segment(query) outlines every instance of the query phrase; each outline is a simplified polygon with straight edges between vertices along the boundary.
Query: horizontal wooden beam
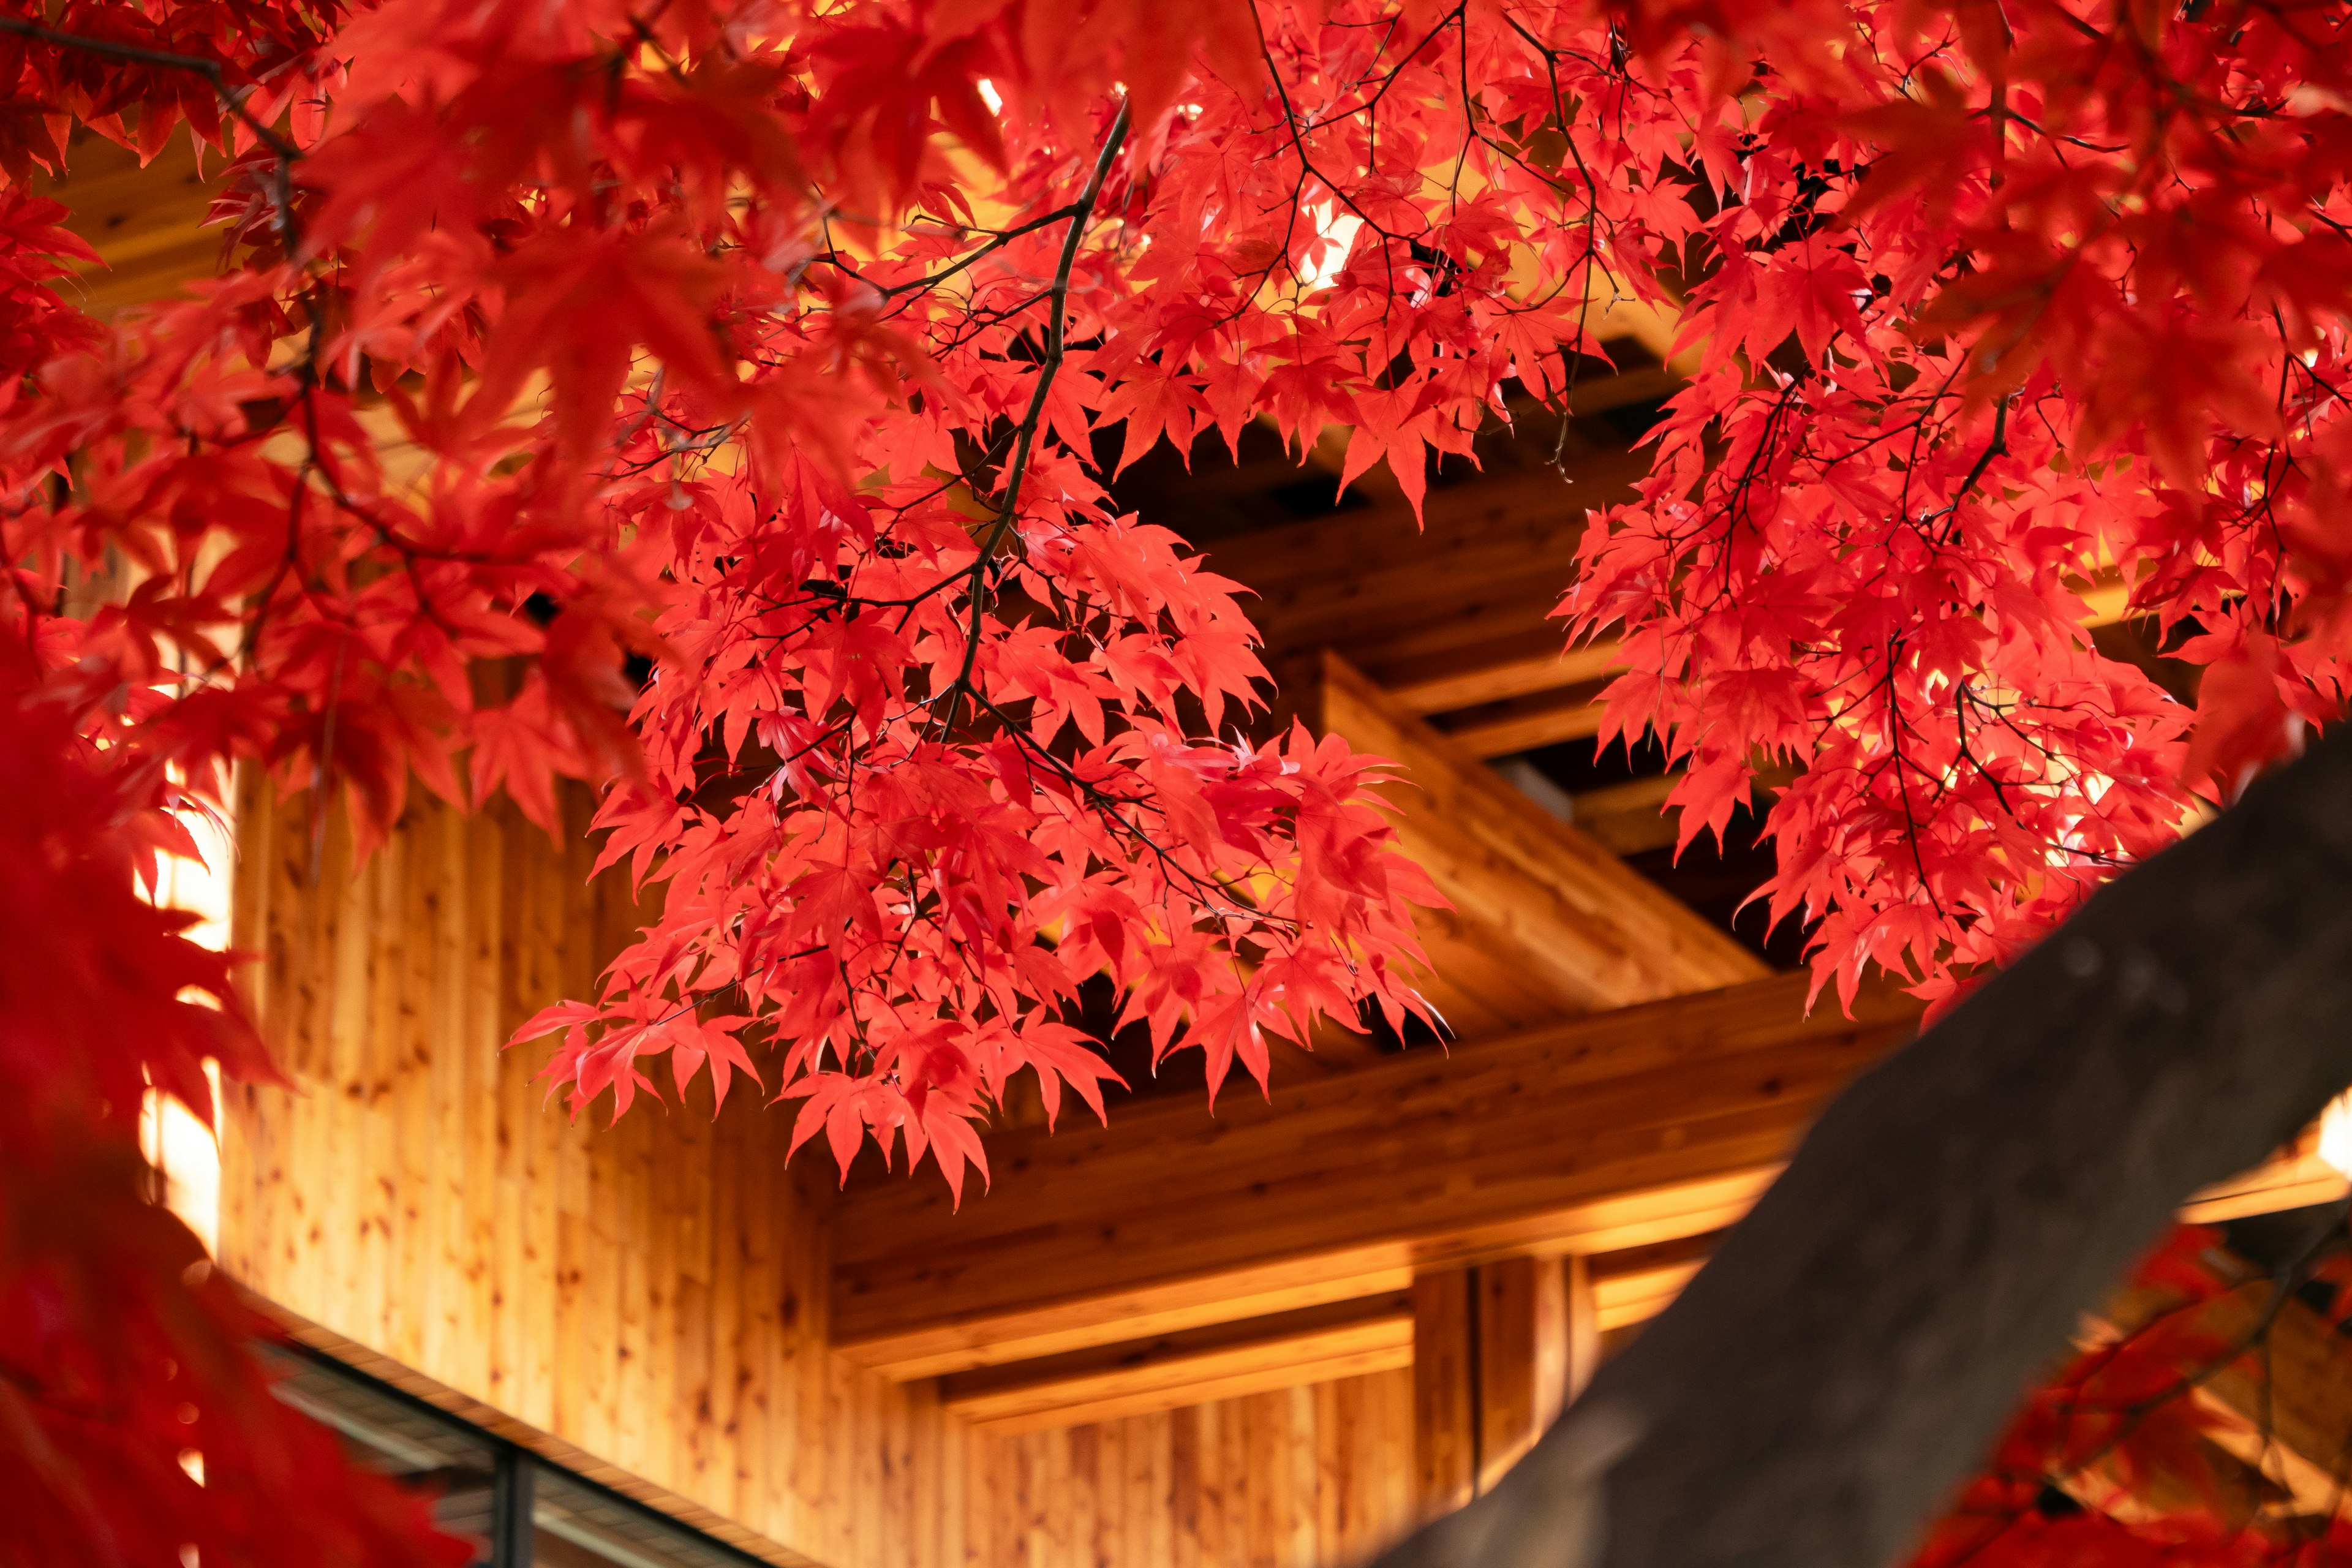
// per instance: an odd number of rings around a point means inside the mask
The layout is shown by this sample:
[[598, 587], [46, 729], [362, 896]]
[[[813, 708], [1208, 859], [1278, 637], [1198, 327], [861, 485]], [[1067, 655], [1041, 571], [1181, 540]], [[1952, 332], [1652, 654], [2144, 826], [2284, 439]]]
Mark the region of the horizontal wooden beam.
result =
[[[1599, 1329], [1605, 1332], [1642, 1322], [1662, 1311], [1699, 1268], [1720, 1237], [1704, 1234], [1593, 1257], [1588, 1266]], [[2182, 1206], [2180, 1216], [2185, 1223], [2204, 1224], [2343, 1201], [2352, 1184], [2305, 1146], [2314, 1141], [2308, 1134], [2300, 1145], [2248, 1172], [2200, 1192]]]
[[[1417, 1356], [1413, 1291], [1392, 1289], [1324, 1304], [957, 1373], [940, 1380], [943, 1405], [983, 1431], [1008, 1434], [1082, 1425], [1407, 1366]], [[1668, 1306], [1721, 1239], [1714, 1231], [1570, 1258], [1589, 1297], [1592, 1331], [1608, 1333], [1643, 1323]], [[2224, 1207], [2234, 1216], [2301, 1205], [2312, 1194], [2305, 1155], [2290, 1153], [2193, 1198], [2182, 1215], [2190, 1220]], [[2223, 1424], [2218, 1438], [2231, 1454], [2262, 1441], [2226, 1402], [2216, 1410]], [[1479, 1279], [1528, 1265], [1523, 1256], [1481, 1264], [1474, 1272]], [[2161, 1304], [2123, 1298], [2111, 1317], [2144, 1317]], [[2311, 1356], [2299, 1316], [2286, 1324], [2298, 1364]], [[2290, 1456], [2286, 1481], [2308, 1489], [2314, 1471]], [[2242, 1405], [2252, 1402], [2240, 1379], [2221, 1384]], [[2252, 1277], [2242, 1260], [2222, 1260], [2232, 1279]], [[2311, 1430], [2319, 1418], [2304, 1415], [2298, 1431]], [[2322, 1195], [2340, 1198], [2345, 1179], [2335, 1177], [2335, 1191]], [[1424, 1273], [1412, 1289], [1426, 1289], [1432, 1276]], [[2351, 1385], [2336, 1397], [2352, 1400]]]
[[2346, 1176], [2317, 1156], [2315, 1128], [2306, 1132], [2294, 1147], [2252, 1171], [2199, 1192], [2181, 1210], [2181, 1219], [2191, 1224], [2218, 1224], [2246, 1216], [2342, 1201], [2352, 1188]]
[[[1414, 1298], [1434, 1277], [1460, 1281], [1462, 1270], [1417, 1279], [1414, 1288], [950, 1374], [939, 1380], [943, 1405], [985, 1432], [1008, 1434], [1081, 1425], [1406, 1366], [1416, 1359]], [[1564, 1286], [1563, 1262], [1578, 1264], [1597, 1308], [1595, 1331], [1644, 1320], [1662, 1309], [1715, 1243], [1714, 1235], [1586, 1258], [1517, 1257], [1485, 1263], [1472, 1270], [1483, 1297], [1507, 1294], [1528, 1279], [1539, 1286]], [[1564, 1289], [1551, 1322], [1539, 1310], [1525, 1324], [1505, 1312], [1486, 1325], [1480, 1364], [1501, 1375], [1523, 1360], [1541, 1373], [1546, 1356], [1570, 1349]], [[1485, 1402], [1490, 1421], [1510, 1417], [1492, 1387]], [[1484, 1450], [1493, 1462], [1504, 1447], [1490, 1435]], [[1537, 1415], [1558, 1410], [1556, 1389]], [[1540, 1308], [1548, 1299], [1539, 1288], [1528, 1304]], [[1509, 1325], [1526, 1331], [1514, 1337], [1501, 1331]], [[1551, 1371], [1564, 1381], [1566, 1361]]]
[[1629, 367], [1615, 374], [1581, 380], [1569, 397], [1570, 412], [1580, 416], [1596, 415], [1639, 403], [1664, 400], [1686, 384], [1685, 378], [1663, 364]]
[[1663, 1310], [1701, 1266], [1720, 1237], [1717, 1233], [1679, 1238], [1589, 1258], [1587, 1266], [1598, 1329], [1604, 1332], [1643, 1321]]
[[1149, 1340], [1093, 1347], [1033, 1361], [963, 1372], [940, 1380], [945, 1407], [987, 1431], [1004, 1433], [1079, 1425], [1409, 1365], [1412, 1360], [1412, 1316], [1409, 1294], [1390, 1293], [1163, 1335]]
[[1388, 1063], [1302, 1085], [1270, 1104], [1229, 1092], [1211, 1117], [1196, 1103], [1129, 1110], [1107, 1128], [1022, 1131], [988, 1141], [993, 1188], [956, 1211], [937, 1181], [877, 1180], [845, 1194], [833, 1218], [832, 1340], [851, 1359], [908, 1378], [1008, 1362], [1406, 1287], [1414, 1269], [1528, 1250], [1602, 1252], [1720, 1229], [1745, 1210], [1825, 1097], [1913, 1026], [1917, 1004], [1888, 988], [1866, 988], [1849, 1020], [1830, 1005], [1803, 1015], [1807, 977], [1790, 974], [1715, 993], [1602, 1014], [1450, 1053], [1418, 1047]]
[[1570, 796], [1570, 822], [1616, 855], [1628, 856], [1674, 845], [1680, 830], [1677, 817], [1664, 811], [1666, 798], [1684, 780], [1685, 773], [1678, 769], [1663, 774], [1643, 776], [1621, 784], [1579, 792]]
[[1601, 733], [1605, 713], [1601, 702], [1563, 693], [1557, 700], [1520, 705], [1512, 710], [1444, 729], [1447, 738], [1469, 755], [1484, 760], [1515, 754], [1571, 741], [1589, 740]]
[[[1564, 474], [1549, 467], [1505, 468], [1428, 491], [1418, 520], [1408, 502], [1387, 500], [1213, 542], [1207, 548], [1209, 569], [1244, 584], [1257, 598], [1250, 612], [1273, 650], [1319, 646], [1335, 631], [1372, 638], [1382, 628], [1363, 623], [1359, 609], [1383, 609], [1419, 619], [1433, 605], [1468, 605], [1463, 595], [1492, 600], [1495, 585], [1515, 583], [1523, 593], [1555, 603], [1567, 580], [1527, 581], [1524, 568], [1531, 557], [1563, 571], [1572, 570], [1585, 508], [1624, 498], [1648, 469], [1646, 452], [1619, 451], [1584, 454]], [[1523, 568], [1516, 580], [1510, 569], [1515, 557]]]
[[1626, 500], [1647, 465], [1643, 452], [1593, 451], [1571, 456], [1567, 475], [1545, 466], [1508, 466], [1429, 491], [1421, 519], [1400, 499], [1377, 499], [1311, 520], [1213, 539], [1205, 544], [1207, 569], [1248, 585], [1247, 609], [1265, 640], [1264, 657], [1287, 687], [1297, 665], [1325, 647], [1337, 648], [1384, 687], [1528, 660], [1555, 662], [1561, 638], [1550, 614], [1572, 574], [1586, 509]]
[[[1662, 1311], [1702, 1265], [1720, 1237], [1712, 1234], [1679, 1238], [1591, 1258], [1588, 1266], [1599, 1329], [1605, 1332], [1642, 1322]], [[2352, 1184], [2306, 1148], [2298, 1147], [2234, 1178], [2201, 1191], [2182, 1206], [2179, 1217], [2191, 1224], [2217, 1224], [2231, 1219], [2342, 1201]]]
[[[1602, 722], [1601, 706], [1568, 689], [1623, 672], [1622, 646], [1612, 639], [1582, 646], [1553, 659], [1520, 656], [1487, 668], [1452, 671], [1443, 678], [1400, 686], [1396, 695], [1414, 711], [1425, 715], [1509, 703], [1508, 709], [1465, 715], [1461, 722], [1443, 725], [1443, 733], [1464, 752], [1485, 760], [1598, 735]], [[2084, 591], [2084, 626], [2096, 628], [2124, 619], [2130, 592], [2121, 582], [2105, 582]]]
[[1397, 701], [1418, 715], [1446, 712], [1577, 685], [1622, 673], [1623, 667], [1620, 644], [1612, 640], [1564, 651], [1553, 647], [1542, 653], [1486, 667], [1406, 681], [1389, 689]]
[[1548, 984], [1567, 1009], [1602, 1009], [1748, 982], [1768, 973], [1760, 959], [1574, 827], [1561, 824], [1494, 773], [1461, 752], [1337, 655], [1326, 654], [1315, 716], [1318, 729], [1402, 765], [1402, 784], [1391, 791], [1402, 851], [1424, 868], [1458, 913], [1477, 929], [1474, 939], [1517, 973]]

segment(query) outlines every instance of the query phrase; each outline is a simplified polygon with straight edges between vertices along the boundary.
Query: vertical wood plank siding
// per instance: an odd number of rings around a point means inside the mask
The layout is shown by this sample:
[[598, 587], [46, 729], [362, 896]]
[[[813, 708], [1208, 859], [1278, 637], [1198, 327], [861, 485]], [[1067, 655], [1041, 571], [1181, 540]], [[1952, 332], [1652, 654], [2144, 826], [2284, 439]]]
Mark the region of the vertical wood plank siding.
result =
[[532, 1080], [545, 1047], [501, 1052], [510, 1029], [550, 1000], [592, 994], [601, 967], [638, 918], [623, 880], [586, 878], [593, 857], [577, 834], [560, 849], [503, 805], [471, 818], [420, 799], [386, 847], [356, 868], [340, 814], [331, 814], [315, 859], [308, 803], [246, 791], [235, 943], [264, 959], [247, 977], [257, 1016], [294, 1086], [232, 1091], [224, 1146], [222, 1262], [251, 1287], [295, 1313], [778, 1545], [831, 1568], [1346, 1568], [1392, 1538], [1412, 1516], [1412, 1374], [1390, 1372], [1093, 1426], [1008, 1437], [978, 1436], [940, 1407], [933, 1381], [896, 1385], [829, 1352], [824, 1199], [784, 1168], [788, 1117], [740, 1089], [715, 1121], [700, 1085], [691, 1110], [639, 1107], [615, 1127], [570, 1121]]
[[1407, 1528], [1413, 1515], [1412, 1375], [1399, 1369], [1075, 1428], [974, 1439], [972, 1484], [979, 1488], [968, 1532], [976, 1563], [994, 1568], [1345, 1568], [1366, 1560]]
[[315, 886], [307, 803], [246, 792], [236, 944], [265, 956], [251, 987], [264, 1029], [296, 1086], [233, 1093], [224, 1149], [223, 1262], [248, 1285], [297, 1314], [833, 1568], [962, 1568], [967, 1436], [939, 1409], [932, 1384], [893, 1384], [827, 1352], [821, 1218], [783, 1165], [785, 1119], [740, 1089], [714, 1123], [705, 1089], [691, 1110], [642, 1106], [615, 1127], [570, 1122], [532, 1081], [545, 1049], [499, 1050], [509, 1030], [547, 1001], [586, 994], [636, 918], [623, 881], [586, 879], [592, 856], [577, 837], [561, 852], [508, 809], [467, 818], [428, 801], [413, 805], [391, 843], [356, 871], [339, 815], [329, 819]]

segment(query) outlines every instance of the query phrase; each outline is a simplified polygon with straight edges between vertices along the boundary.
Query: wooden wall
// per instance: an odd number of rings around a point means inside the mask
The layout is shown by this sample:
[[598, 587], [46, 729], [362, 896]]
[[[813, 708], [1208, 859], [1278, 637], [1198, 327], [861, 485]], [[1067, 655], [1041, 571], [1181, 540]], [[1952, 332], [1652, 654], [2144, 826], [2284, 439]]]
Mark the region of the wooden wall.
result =
[[1412, 1373], [1393, 1370], [1076, 1428], [976, 1440], [971, 1533], [974, 1563], [995, 1568], [1349, 1568], [1401, 1535], [1413, 1513]]
[[224, 1148], [223, 1260], [235, 1275], [290, 1310], [831, 1568], [931, 1568], [961, 1563], [965, 1434], [938, 1408], [931, 1384], [896, 1385], [842, 1363], [825, 1349], [823, 1234], [818, 1215], [783, 1167], [785, 1119], [739, 1090], [723, 1116], [642, 1106], [614, 1128], [569, 1122], [531, 1081], [546, 1047], [499, 1051], [510, 1028], [549, 1000], [590, 994], [597, 969], [635, 918], [623, 888], [587, 885], [588, 852], [576, 841], [561, 855], [508, 809], [467, 820], [431, 802], [413, 806], [394, 842], [355, 875], [341, 825], [331, 819], [313, 886], [309, 814], [247, 793], [235, 941], [265, 955], [257, 988], [262, 1024], [298, 1089], [233, 1092]]
[[1088, 1426], [1010, 1437], [980, 1436], [940, 1408], [933, 1381], [895, 1385], [826, 1349], [825, 1166], [784, 1169], [785, 1115], [739, 1091], [722, 1114], [640, 1106], [616, 1127], [570, 1122], [532, 1081], [546, 1047], [499, 1050], [513, 1026], [551, 999], [584, 994], [636, 917], [622, 885], [586, 882], [590, 854], [577, 839], [561, 852], [505, 807], [468, 819], [429, 801], [414, 804], [390, 845], [356, 871], [340, 819], [331, 815], [315, 852], [308, 806], [249, 790], [244, 804], [234, 943], [262, 955], [250, 993], [294, 1089], [231, 1089], [223, 1152], [222, 1260], [241, 1280], [301, 1318], [552, 1438], [570, 1463], [590, 1458], [750, 1531], [766, 1556], [850, 1568], [1347, 1568], [1400, 1532], [1412, 1512], [1412, 1374], [1390, 1372]]

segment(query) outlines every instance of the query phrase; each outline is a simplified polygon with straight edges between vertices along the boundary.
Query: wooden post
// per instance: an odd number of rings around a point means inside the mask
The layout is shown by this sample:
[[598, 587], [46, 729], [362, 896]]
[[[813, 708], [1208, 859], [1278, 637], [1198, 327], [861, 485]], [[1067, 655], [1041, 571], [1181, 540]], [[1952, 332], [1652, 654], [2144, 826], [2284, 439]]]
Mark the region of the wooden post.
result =
[[1475, 1411], [1476, 1355], [1474, 1270], [1457, 1269], [1423, 1276], [1412, 1284], [1415, 1494], [1420, 1517], [1432, 1520], [1463, 1506], [1475, 1495], [1477, 1479], [1477, 1424]]
[[1527, 1451], [1557, 1416], [1566, 1398], [1570, 1368], [1570, 1321], [1565, 1272], [1560, 1259], [1520, 1257], [1475, 1268], [1478, 1359], [1478, 1491], [1484, 1492]]
[[1583, 1260], [1522, 1257], [1423, 1277], [1413, 1286], [1416, 1475], [1418, 1501], [1425, 1518], [1447, 1512], [1486, 1490], [1531, 1447], [1597, 1363], [1598, 1334]]
[[1601, 1335], [1589, 1259], [1581, 1255], [1572, 1255], [1564, 1259], [1563, 1277], [1566, 1325], [1566, 1387], [1564, 1403], [1580, 1396], [1597, 1371], [1602, 1355]]

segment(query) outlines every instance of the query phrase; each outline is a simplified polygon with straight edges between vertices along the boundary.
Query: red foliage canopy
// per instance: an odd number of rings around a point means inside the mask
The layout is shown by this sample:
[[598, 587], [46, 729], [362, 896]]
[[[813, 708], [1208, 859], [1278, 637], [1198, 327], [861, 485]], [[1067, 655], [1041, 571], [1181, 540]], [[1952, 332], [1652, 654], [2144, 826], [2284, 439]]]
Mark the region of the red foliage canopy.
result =
[[[1772, 758], [1802, 769], [1770, 810], [1772, 913], [1812, 921], [1817, 973], [1850, 987], [1869, 962], [1904, 968], [1934, 997], [2033, 938], [2116, 867], [2153, 851], [2342, 697], [2347, 290], [2347, 16], [2339, 5], [2067, 0], [1758, 7], [1366, 0], [907, 0], [295, 5], [272, 0], [84, 0], [0, 16], [0, 694], [14, 766], [59, 814], [16, 823], [5, 899], [58, 923], [3, 959], [0, 1110], [119, 1148], [141, 1079], [186, 1096], [195, 1058], [267, 1071], [219, 977], [166, 922], [121, 913], [133, 861], [175, 844], [169, 812], [219, 805], [233, 762], [346, 800], [364, 841], [389, 831], [411, 779], [462, 803], [501, 789], [551, 827], [560, 775], [597, 785], [606, 855], [665, 897], [598, 996], [535, 1019], [576, 1109], [652, 1090], [648, 1061], [778, 1090], [845, 1163], [866, 1138], [961, 1179], [986, 1110], [1022, 1068], [1098, 1107], [1107, 1068], [1070, 1021], [1080, 983], [1106, 973], [1156, 1043], [1265, 1076], [1265, 1034], [1415, 1012], [1409, 903], [1434, 896], [1389, 846], [1374, 760], [1258, 723], [1266, 688], [1235, 588], [1108, 500], [1105, 468], [1262, 418], [1299, 446], [1344, 425], [1349, 479], [1381, 460], [1416, 499], [1431, 453], [1465, 453], [1512, 384], [1557, 403], [1590, 354], [1592, 305], [1622, 295], [1679, 313], [1697, 368], [1661, 428], [1641, 500], [1596, 517], [1562, 609], [1571, 636], [1623, 638], [1612, 722], [1657, 731], [1681, 761], [1684, 837], [1724, 822]], [[85, 253], [26, 185], [80, 127], [152, 153], [180, 128], [228, 163], [217, 214], [236, 264], [185, 299], [99, 323], [46, 286]], [[2195, 713], [2082, 630], [2084, 592], [2110, 583], [2206, 682]], [[91, 973], [79, 1008], [24, 1009], [35, 953], [79, 943], [37, 974]], [[68, 584], [111, 555], [134, 585], [92, 615], [60, 614]], [[7, 1125], [9, 1214], [57, 1172]], [[160, 1321], [108, 1344], [178, 1343]], [[222, 1008], [173, 1012], [194, 982]]]

